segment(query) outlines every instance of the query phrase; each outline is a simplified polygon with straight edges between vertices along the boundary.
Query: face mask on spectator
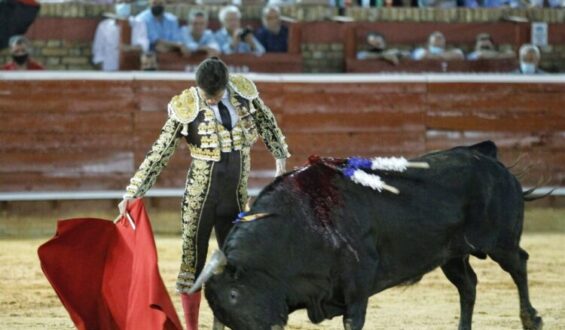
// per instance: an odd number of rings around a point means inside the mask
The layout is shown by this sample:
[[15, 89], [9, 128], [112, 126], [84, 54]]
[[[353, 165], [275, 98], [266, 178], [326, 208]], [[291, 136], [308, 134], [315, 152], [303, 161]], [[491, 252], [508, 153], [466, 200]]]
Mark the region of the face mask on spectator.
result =
[[536, 65], [533, 63], [531, 63], [521, 62], [520, 65], [521, 72], [527, 74], [534, 74], [536, 70]]
[[433, 54], [441, 54], [444, 50], [443, 48], [435, 46], [429, 46], [429, 52]]
[[115, 6], [115, 12], [117, 16], [122, 17], [129, 17], [131, 13], [131, 4], [129, 3], [116, 3]]
[[152, 6], [151, 9], [152, 14], [157, 17], [162, 15], [164, 11], [164, 6], [162, 5], [154, 5], [156, 6]]
[[386, 49], [384, 47], [380, 46], [376, 47], [371, 47], [370, 50], [372, 52], [382, 52]]
[[17, 65], [22, 65], [26, 63], [29, 55], [26, 53], [24, 54], [13, 55], [11, 56], [15, 63], [19, 64]]

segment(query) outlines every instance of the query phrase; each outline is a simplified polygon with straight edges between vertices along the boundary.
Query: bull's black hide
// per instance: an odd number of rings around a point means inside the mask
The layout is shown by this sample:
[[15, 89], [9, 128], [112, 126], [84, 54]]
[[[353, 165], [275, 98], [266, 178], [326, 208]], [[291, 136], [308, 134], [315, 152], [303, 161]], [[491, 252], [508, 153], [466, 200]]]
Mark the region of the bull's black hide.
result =
[[430, 169], [408, 169], [405, 173], [379, 172], [384, 181], [400, 190], [400, 195], [375, 191], [352, 182], [339, 171], [342, 161], [329, 159], [311, 159], [311, 164], [283, 176], [264, 189], [253, 205], [250, 213], [270, 213], [268, 217], [256, 221], [240, 223], [233, 228], [223, 247], [228, 262], [223, 272], [212, 277], [206, 286], [205, 293], [216, 317], [233, 329], [270, 329], [274, 325], [285, 325], [291, 311], [306, 308], [311, 321], [316, 323], [342, 314], [346, 329], [363, 329], [368, 297], [390, 287], [417, 280], [437, 267], [441, 267], [446, 276], [459, 290], [461, 302], [460, 329], [470, 329], [477, 279], [469, 263], [469, 256], [490, 257], [512, 276], [519, 289], [522, 325], [528, 329], [540, 329], [543, 322], [529, 302], [526, 267], [527, 253], [519, 247], [523, 221], [523, 198], [521, 184], [496, 158], [496, 146], [490, 141], [469, 147], [460, 147], [425, 155], [414, 160], [429, 163]]

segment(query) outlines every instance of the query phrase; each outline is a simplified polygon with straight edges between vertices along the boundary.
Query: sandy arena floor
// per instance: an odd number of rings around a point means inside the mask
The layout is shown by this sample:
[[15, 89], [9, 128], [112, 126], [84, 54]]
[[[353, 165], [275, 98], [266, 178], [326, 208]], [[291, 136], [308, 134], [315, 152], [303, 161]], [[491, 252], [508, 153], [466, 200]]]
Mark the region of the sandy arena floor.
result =
[[[0, 239], [0, 329], [73, 329], [73, 324], [40, 269], [35, 249], [48, 238], [38, 239]], [[459, 306], [457, 292], [438, 269], [428, 275], [416, 286], [391, 289], [373, 297], [370, 302], [365, 329], [457, 329]], [[546, 329], [565, 329], [565, 233], [555, 234], [525, 234], [522, 245], [530, 254], [529, 272], [532, 301], [544, 319]], [[473, 324], [476, 329], [520, 329], [517, 292], [511, 278], [492, 261], [483, 261], [475, 259], [472, 263], [479, 278], [478, 292]], [[159, 251], [161, 272], [180, 315], [181, 310], [179, 298], [174, 292], [174, 285], [178, 264], [180, 241], [177, 237], [157, 236], [157, 244]], [[311, 324], [303, 311], [291, 315], [287, 329], [341, 329], [341, 319], [337, 318], [318, 325]], [[212, 313], [206, 304], [201, 311], [201, 329], [210, 329]]]

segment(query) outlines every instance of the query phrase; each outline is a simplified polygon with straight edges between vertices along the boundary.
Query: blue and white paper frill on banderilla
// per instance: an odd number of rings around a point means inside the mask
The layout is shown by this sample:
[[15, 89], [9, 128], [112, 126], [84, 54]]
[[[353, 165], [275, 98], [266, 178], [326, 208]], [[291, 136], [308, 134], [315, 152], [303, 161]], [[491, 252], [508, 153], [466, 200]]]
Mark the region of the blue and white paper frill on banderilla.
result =
[[385, 183], [378, 175], [366, 172], [366, 170], [376, 171], [377, 170], [395, 172], [404, 172], [408, 168], [429, 168], [429, 164], [424, 162], [410, 162], [402, 157], [377, 157], [370, 159], [358, 157], [352, 157], [347, 160], [347, 164], [343, 171], [344, 175], [354, 182], [381, 192], [383, 189], [396, 194], [400, 193], [398, 189]]

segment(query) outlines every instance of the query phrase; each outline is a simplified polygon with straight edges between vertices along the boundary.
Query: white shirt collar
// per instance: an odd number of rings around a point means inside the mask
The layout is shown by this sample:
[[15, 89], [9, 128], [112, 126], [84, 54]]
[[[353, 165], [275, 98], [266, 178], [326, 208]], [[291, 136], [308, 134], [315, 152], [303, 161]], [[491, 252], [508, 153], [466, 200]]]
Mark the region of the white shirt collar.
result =
[[222, 97], [222, 101], [229, 101], [229, 91], [226, 87], [226, 89]]

